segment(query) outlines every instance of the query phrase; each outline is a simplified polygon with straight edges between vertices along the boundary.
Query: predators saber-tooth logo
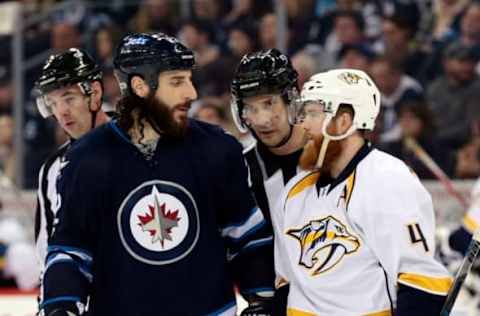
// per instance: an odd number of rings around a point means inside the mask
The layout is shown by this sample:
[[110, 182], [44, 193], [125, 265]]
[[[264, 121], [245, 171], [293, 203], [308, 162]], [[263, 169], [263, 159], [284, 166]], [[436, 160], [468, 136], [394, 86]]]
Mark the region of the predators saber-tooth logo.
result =
[[301, 246], [299, 264], [311, 270], [313, 276], [323, 273], [335, 266], [342, 260], [344, 256], [353, 253], [359, 248], [360, 244], [359, 239], [349, 233], [344, 224], [332, 216], [328, 216], [319, 220], [313, 220], [303, 227], [299, 229], [291, 229], [286, 233], [299, 241]]
[[344, 81], [345, 82], [350, 85], [357, 84], [363, 79], [361, 76], [355, 73], [351, 72], [344, 72], [338, 75], [338, 77], [339, 79]]

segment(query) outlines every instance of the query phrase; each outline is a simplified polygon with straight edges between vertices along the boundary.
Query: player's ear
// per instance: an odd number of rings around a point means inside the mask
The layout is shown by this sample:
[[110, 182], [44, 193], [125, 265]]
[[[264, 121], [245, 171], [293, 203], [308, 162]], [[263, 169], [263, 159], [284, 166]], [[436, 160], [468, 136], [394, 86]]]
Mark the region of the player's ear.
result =
[[138, 76], [133, 76], [130, 81], [131, 87], [134, 93], [140, 97], [145, 98], [149, 95], [150, 90], [148, 85], [143, 78], [142, 78]]
[[95, 81], [91, 83], [92, 92], [92, 96], [91, 94], [92, 99], [91, 106], [91, 110], [96, 111], [97, 111], [101, 108], [102, 102], [102, 96], [103, 92], [101, 83], [99, 81]]

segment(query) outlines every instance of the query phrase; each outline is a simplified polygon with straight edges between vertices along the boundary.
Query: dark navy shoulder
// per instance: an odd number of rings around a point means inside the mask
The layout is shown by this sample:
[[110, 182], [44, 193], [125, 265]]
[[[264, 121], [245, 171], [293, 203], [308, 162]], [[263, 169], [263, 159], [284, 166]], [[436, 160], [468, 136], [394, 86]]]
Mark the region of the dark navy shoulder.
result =
[[45, 169], [49, 169], [52, 164], [59, 158], [57, 157], [62, 157], [70, 147], [72, 143], [71, 141], [68, 141], [63, 144], [52, 154], [46, 159], [43, 165], [45, 166]]
[[109, 152], [111, 147], [114, 146], [115, 141], [114, 140], [119, 138], [114, 136], [115, 134], [111, 126], [111, 121], [94, 129], [75, 141], [68, 150], [66, 155], [66, 159], [72, 161], [88, 160], [92, 162], [96, 160], [98, 162], [101, 158], [105, 159]]
[[201, 142], [208, 146], [216, 146], [210, 149], [216, 150], [221, 149], [217, 146], [224, 146], [228, 148], [233, 148], [237, 150], [241, 150], [242, 146], [235, 137], [222, 129], [218, 126], [203, 122], [193, 119], [189, 120], [189, 126], [191, 130], [192, 136], [195, 142]]

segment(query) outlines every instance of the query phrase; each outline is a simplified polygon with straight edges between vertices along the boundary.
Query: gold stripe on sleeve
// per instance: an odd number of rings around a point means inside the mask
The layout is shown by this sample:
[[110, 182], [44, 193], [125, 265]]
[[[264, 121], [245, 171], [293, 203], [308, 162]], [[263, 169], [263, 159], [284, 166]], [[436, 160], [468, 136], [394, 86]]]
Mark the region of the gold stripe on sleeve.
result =
[[392, 315], [391, 310], [386, 310], [378, 312], [377, 312], [365, 314], [361, 316], [390, 316]]
[[287, 311], [287, 316], [315, 316], [315, 314], [308, 312], [303, 311], [291, 308], [288, 308]]
[[399, 276], [398, 282], [403, 284], [432, 294], [439, 295], [446, 295], [452, 284], [452, 278], [448, 277], [439, 278], [427, 276], [416, 274], [405, 273], [401, 273]]
[[467, 231], [468, 231], [473, 234], [477, 229], [480, 225], [471, 217], [468, 214], [464, 216], [463, 221], [463, 225]]

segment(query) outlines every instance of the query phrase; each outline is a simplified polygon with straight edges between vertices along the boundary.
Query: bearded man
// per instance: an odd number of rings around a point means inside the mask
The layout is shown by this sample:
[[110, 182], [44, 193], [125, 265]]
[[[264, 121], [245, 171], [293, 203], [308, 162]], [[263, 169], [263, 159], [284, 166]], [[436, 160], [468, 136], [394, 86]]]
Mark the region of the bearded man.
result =
[[380, 93], [371, 78], [363, 71], [348, 69], [337, 69], [313, 75], [305, 84], [293, 109], [310, 139], [301, 155], [300, 166], [307, 171], [300, 173], [289, 181], [273, 213], [275, 255], [277, 273], [290, 283], [287, 315], [402, 315], [439, 315], [452, 280], [446, 269], [434, 259], [434, 215], [431, 197], [418, 179], [401, 160], [371, 147], [364, 137], [366, 132], [373, 130], [380, 105]]

